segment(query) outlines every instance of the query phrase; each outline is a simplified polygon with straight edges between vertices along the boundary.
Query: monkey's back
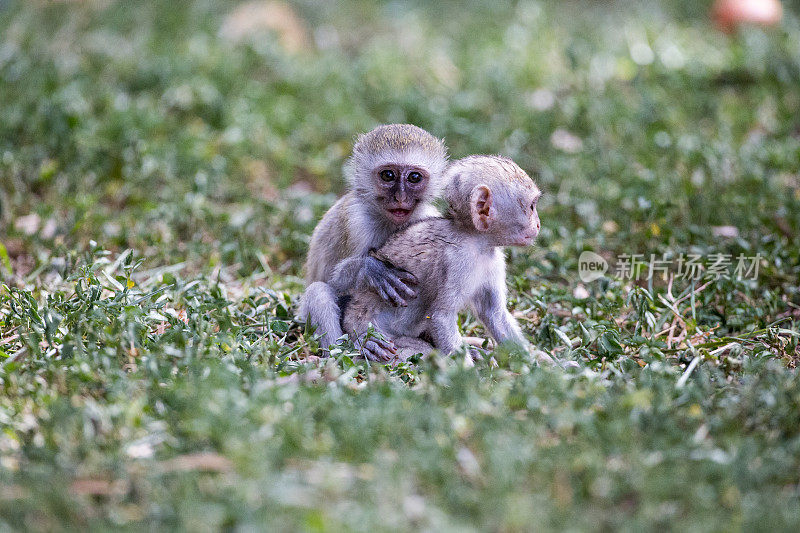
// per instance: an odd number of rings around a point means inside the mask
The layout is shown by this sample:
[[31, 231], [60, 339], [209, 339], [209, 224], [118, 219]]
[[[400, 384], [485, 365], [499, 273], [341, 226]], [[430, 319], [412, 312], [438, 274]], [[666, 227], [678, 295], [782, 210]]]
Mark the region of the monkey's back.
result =
[[344, 298], [342, 309], [342, 325], [345, 332], [362, 334], [369, 323], [383, 322], [383, 329], [393, 329], [402, 330], [410, 336], [416, 336], [422, 331], [415, 331], [424, 326], [424, 319], [442, 291], [447, 292], [448, 278], [453, 274], [448, 268], [448, 248], [462, 246], [463, 238], [451, 219], [435, 217], [412, 223], [389, 237], [383, 246], [372, 252], [373, 256], [389, 265], [411, 272], [417, 279], [417, 297], [410, 301], [407, 307], [396, 308], [385, 302], [371, 290], [353, 291]]
[[427, 279], [433, 275], [442, 276], [441, 264], [449, 247], [459, 246], [462, 240], [451, 219], [439, 217], [432, 217], [411, 224], [391, 235], [383, 245], [373, 253], [375, 257], [398, 268], [403, 269], [415, 275], [420, 285], [424, 285]]

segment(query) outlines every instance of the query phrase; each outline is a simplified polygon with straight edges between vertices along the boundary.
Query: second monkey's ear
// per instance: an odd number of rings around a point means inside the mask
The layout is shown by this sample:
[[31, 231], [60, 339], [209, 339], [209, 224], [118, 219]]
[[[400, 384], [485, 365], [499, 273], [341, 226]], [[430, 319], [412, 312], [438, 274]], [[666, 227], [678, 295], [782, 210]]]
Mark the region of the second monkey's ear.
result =
[[491, 221], [496, 217], [496, 211], [493, 205], [493, 200], [492, 193], [488, 186], [484, 185], [479, 185], [472, 189], [470, 197], [470, 209], [473, 223], [476, 229], [480, 231], [487, 231]]

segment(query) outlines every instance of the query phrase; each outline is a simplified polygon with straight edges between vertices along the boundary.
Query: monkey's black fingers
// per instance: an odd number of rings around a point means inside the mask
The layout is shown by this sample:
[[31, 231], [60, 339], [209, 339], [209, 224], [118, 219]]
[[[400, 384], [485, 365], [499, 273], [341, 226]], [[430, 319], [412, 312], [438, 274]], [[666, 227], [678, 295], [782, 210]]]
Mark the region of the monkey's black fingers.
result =
[[388, 297], [385, 301], [389, 301], [392, 305], [406, 307], [407, 303], [398, 293], [395, 289], [391, 284], [387, 282], [383, 285], [382, 290], [386, 293]]
[[407, 284], [417, 285], [419, 282], [417, 278], [410, 272], [403, 270], [397, 269], [397, 277], [401, 280]]
[[380, 338], [375, 338], [375, 342], [384, 347], [394, 354], [398, 352], [394, 342], [391, 340]]
[[371, 281], [370, 285], [374, 291], [378, 294], [383, 301], [391, 304], [396, 307], [401, 306], [405, 306], [406, 304], [405, 300], [401, 297], [399, 295], [389, 282], [382, 278]]
[[397, 354], [397, 349], [394, 342], [390, 340], [379, 337], [375, 337], [370, 340], [380, 347], [392, 354]]
[[379, 286], [374, 286], [376, 291], [383, 301], [387, 302], [390, 301], [389, 295], [387, 293], [384, 289], [383, 287], [378, 285]]
[[396, 350], [393, 343], [377, 339], [372, 339], [365, 342], [362, 349], [365, 356], [368, 360], [381, 362], [390, 360], [394, 357]]
[[406, 304], [404, 298], [412, 298], [416, 297], [416, 292], [410, 287], [397, 275], [394, 272], [386, 271], [381, 281], [384, 288], [391, 298], [391, 303], [396, 306], [405, 306]]
[[386, 279], [395, 291], [399, 293], [407, 298], [412, 298], [416, 297], [416, 292], [405, 282], [401, 278], [397, 276], [389, 275]]

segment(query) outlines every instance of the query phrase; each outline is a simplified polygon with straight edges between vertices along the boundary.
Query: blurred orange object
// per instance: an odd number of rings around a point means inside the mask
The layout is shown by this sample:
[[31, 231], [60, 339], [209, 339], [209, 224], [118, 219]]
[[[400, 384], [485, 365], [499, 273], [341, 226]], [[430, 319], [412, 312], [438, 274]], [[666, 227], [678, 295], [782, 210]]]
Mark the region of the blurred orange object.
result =
[[741, 25], [748, 24], [770, 26], [778, 24], [782, 17], [782, 7], [779, 0], [716, 0], [712, 8], [712, 17], [717, 27], [724, 32], [731, 32]]

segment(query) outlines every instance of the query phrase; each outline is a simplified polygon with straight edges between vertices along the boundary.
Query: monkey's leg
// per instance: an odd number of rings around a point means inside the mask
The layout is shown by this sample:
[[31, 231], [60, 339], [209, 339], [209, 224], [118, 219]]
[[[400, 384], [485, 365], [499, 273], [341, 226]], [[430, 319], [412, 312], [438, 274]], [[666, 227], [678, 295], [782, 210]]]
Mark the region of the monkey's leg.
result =
[[[341, 321], [341, 325], [349, 335], [353, 342], [365, 358], [372, 361], [388, 361], [394, 358], [396, 354], [396, 349], [391, 336], [372, 323], [372, 319], [375, 314], [375, 307], [381, 305], [378, 297], [370, 292], [364, 292], [353, 296], [344, 308]], [[370, 325], [377, 335], [370, 335]]]
[[340, 322], [340, 311], [335, 293], [329, 285], [323, 282], [314, 282], [308, 286], [301, 298], [299, 314], [300, 319], [304, 319], [308, 323], [316, 327], [316, 332], [320, 336], [320, 345], [326, 353], [329, 348], [342, 334]]
[[483, 290], [473, 299], [472, 304], [478, 318], [484, 325], [492, 337], [499, 343], [511, 341], [526, 347], [527, 342], [518, 323], [506, 308], [506, 302], [503, 293], [499, 290], [488, 287]]
[[461, 345], [463, 341], [457, 326], [457, 314], [448, 312], [433, 315], [428, 329], [435, 348], [448, 355], [454, 351]]
[[474, 299], [472, 303], [478, 317], [492, 336], [498, 343], [507, 342], [513, 342], [528, 350], [537, 362], [552, 365], [556, 364], [552, 357], [541, 350], [534, 349], [525, 338], [518, 323], [506, 307], [506, 301], [501, 291], [487, 288]]

